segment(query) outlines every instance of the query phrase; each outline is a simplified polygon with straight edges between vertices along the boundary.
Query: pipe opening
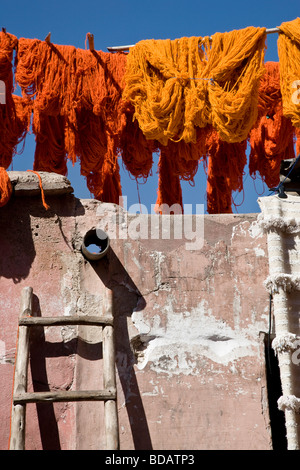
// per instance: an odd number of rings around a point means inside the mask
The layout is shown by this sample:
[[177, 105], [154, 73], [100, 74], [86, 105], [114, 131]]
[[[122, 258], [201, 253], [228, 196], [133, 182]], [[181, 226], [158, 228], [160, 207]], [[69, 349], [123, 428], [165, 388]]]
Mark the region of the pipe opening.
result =
[[110, 244], [108, 235], [104, 231], [100, 229], [90, 229], [84, 237], [82, 245], [81, 250], [86, 259], [94, 261], [103, 258], [107, 253], [109, 249]]

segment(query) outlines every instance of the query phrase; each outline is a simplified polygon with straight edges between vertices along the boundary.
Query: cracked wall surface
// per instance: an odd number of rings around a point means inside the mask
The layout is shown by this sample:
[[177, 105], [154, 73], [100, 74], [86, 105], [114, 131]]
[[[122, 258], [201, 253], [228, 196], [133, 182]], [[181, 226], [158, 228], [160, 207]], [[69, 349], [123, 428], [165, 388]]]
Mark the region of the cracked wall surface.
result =
[[[268, 296], [263, 284], [268, 274], [266, 236], [259, 231], [256, 214], [194, 216], [202, 217], [204, 232], [201, 248], [188, 250], [185, 238], [151, 238], [147, 224], [146, 232], [136, 230], [140, 216], [125, 213], [121, 207], [92, 200], [78, 200], [69, 192], [62, 194], [46, 195], [50, 210], [45, 212], [38, 193], [12, 198], [8, 205], [0, 209], [1, 238], [0, 279], [1, 329], [0, 340], [0, 420], [0, 448], [7, 448], [13, 371], [21, 288], [30, 285], [34, 291], [34, 308], [38, 315], [101, 315], [103, 311], [102, 299], [105, 286], [114, 291], [116, 366], [121, 449], [271, 449], [271, 442], [264, 365], [265, 361], [260, 334], [268, 331]], [[30, 388], [36, 390], [62, 389], [69, 390], [102, 388], [102, 363], [101, 330], [96, 327], [72, 327], [37, 330], [32, 337], [30, 368]], [[103, 417], [103, 403], [82, 403], [27, 405], [26, 448], [99, 449], [104, 448]], [[83, 238], [87, 230], [99, 227], [109, 231], [117, 227], [118, 237], [112, 236], [109, 256], [101, 261], [91, 263], [84, 259], [80, 251]]]

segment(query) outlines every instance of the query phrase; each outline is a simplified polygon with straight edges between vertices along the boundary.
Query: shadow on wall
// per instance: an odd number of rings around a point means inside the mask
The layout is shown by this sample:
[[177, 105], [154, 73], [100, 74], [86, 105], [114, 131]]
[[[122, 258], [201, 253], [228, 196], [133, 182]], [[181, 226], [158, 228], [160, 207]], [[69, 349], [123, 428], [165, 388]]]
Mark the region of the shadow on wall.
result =
[[[134, 366], [136, 360], [130, 345], [128, 328], [127, 317], [131, 317], [133, 311], [143, 310], [146, 305], [146, 301], [135, 284], [115, 253], [111, 247], [106, 258], [97, 262], [91, 262], [91, 265], [102, 282], [105, 286], [113, 291], [115, 320], [114, 325], [116, 350], [118, 354], [116, 362], [118, 373], [125, 398], [125, 404], [130, 425], [135, 450], [152, 450], [151, 438], [144, 408], [135, 373]], [[118, 360], [118, 356], [127, 359], [121, 363]]]
[[[99, 261], [89, 262], [99, 278], [106, 287], [113, 290], [114, 295], [115, 329], [115, 338], [116, 350], [122, 357], [126, 357], [125, 366], [117, 361], [118, 373], [126, 402], [126, 408], [131, 429], [135, 450], [152, 450], [152, 444], [146, 417], [134, 369], [135, 358], [130, 346], [127, 322], [127, 317], [132, 315], [133, 310], [143, 309], [147, 303], [124, 268], [114, 251], [110, 248], [108, 256]], [[45, 341], [44, 328], [37, 327], [32, 330], [32, 339], [30, 347], [30, 366], [34, 392], [49, 391], [48, 379], [46, 365], [46, 358], [55, 357], [61, 360], [75, 353], [89, 360], [95, 361], [102, 358], [102, 343], [87, 343], [78, 337], [65, 342], [51, 343]], [[42, 446], [43, 450], [60, 450], [61, 446], [57, 421], [52, 403], [42, 403], [36, 405]], [[34, 315], [41, 316], [40, 306], [38, 298], [34, 294], [33, 301], [33, 307]]]
[[30, 206], [26, 201], [21, 205], [15, 200], [11, 200], [8, 204], [0, 209], [0, 222], [1, 226], [0, 235], [0, 245], [1, 249], [0, 264], [0, 277], [11, 279], [17, 284], [27, 277], [30, 271], [31, 267], [36, 255], [34, 244], [32, 236], [30, 214]]
[[[72, 340], [69, 344], [61, 343], [50, 344], [45, 341], [44, 327], [35, 327], [30, 330], [30, 367], [34, 392], [43, 392], [50, 391], [46, 365], [46, 357], [56, 357], [69, 356], [72, 352], [76, 353], [76, 340]], [[60, 450], [61, 448], [58, 427], [53, 403], [36, 403], [36, 407], [42, 446], [42, 450]], [[38, 297], [33, 294], [33, 316], [41, 317], [41, 311]]]
[[[63, 198], [59, 197], [48, 197], [47, 201], [51, 207], [47, 212], [42, 205], [40, 196], [32, 197], [12, 197], [8, 204], [0, 209], [0, 279], [3, 277], [10, 279], [16, 284], [27, 278], [29, 274], [36, 255], [34, 240], [35, 229], [32, 225], [31, 217], [40, 218], [44, 221], [52, 218], [58, 225], [62, 237], [66, 244], [70, 246], [70, 243], [64, 233], [62, 228], [61, 217], [74, 217], [75, 209], [78, 216], [84, 214], [84, 209], [79, 200], [72, 195], [65, 195]], [[44, 223], [39, 229], [43, 230]]]

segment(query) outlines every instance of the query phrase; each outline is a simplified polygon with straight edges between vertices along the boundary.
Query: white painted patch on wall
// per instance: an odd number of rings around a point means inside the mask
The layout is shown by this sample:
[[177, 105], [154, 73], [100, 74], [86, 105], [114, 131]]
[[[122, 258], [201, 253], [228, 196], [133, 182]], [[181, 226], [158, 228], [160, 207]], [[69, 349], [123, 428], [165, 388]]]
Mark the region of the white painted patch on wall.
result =
[[4, 341], [0, 340], [0, 365], [3, 364], [14, 364], [15, 360], [15, 355], [16, 351], [15, 348], [12, 348], [8, 350], [6, 349], [6, 345]]
[[137, 368], [141, 370], [149, 363], [150, 367], [158, 373], [165, 373], [169, 375], [178, 374], [194, 375], [199, 374], [199, 368], [205, 367], [208, 359], [213, 362], [227, 366], [228, 364], [245, 357], [257, 354], [258, 342], [258, 331], [265, 329], [265, 318], [246, 329], [237, 328], [233, 329], [222, 320], [216, 319], [208, 307], [207, 302], [203, 300], [191, 312], [174, 313], [171, 303], [162, 308], [162, 313], [166, 319], [166, 325], [162, 326], [157, 315], [149, 321], [144, 318], [143, 312], [133, 312], [132, 320], [140, 335], [145, 348], [138, 356]]
[[257, 257], [265, 257], [266, 255], [265, 250], [259, 247], [255, 247], [254, 250]]
[[252, 222], [248, 230], [249, 233], [252, 238], [262, 238], [264, 234], [264, 232], [258, 220], [254, 220], [256, 221]]
[[6, 346], [4, 341], [0, 340], [0, 364], [5, 364], [6, 362]]

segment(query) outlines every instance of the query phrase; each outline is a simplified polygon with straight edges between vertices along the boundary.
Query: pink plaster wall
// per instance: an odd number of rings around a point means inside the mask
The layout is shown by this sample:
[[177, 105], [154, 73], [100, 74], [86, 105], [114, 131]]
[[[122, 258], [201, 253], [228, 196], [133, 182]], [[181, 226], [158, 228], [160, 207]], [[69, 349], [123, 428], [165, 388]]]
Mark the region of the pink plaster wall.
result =
[[[83, 259], [80, 250], [82, 236], [99, 222], [107, 228], [120, 208], [107, 204], [99, 217], [99, 201], [79, 200], [70, 195], [48, 198], [51, 209], [46, 213], [39, 197], [14, 198], [0, 210], [0, 319], [0, 449], [8, 448], [11, 396], [21, 288], [33, 286], [35, 311], [40, 315], [101, 314], [104, 284], [114, 292], [116, 363], [121, 449], [176, 449], [270, 449], [272, 445], [270, 436], [263, 349], [259, 333], [268, 330], [268, 296], [263, 284], [268, 274], [266, 239], [257, 229], [256, 215], [206, 215], [204, 219], [204, 243], [201, 249], [191, 251], [186, 249], [185, 240], [112, 239], [109, 259], [92, 264]], [[67, 327], [37, 331], [32, 339], [30, 370], [30, 390], [101, 388], [101, 332], [94, 327]], [[27, 405], [26, 449], [100, 449], [104, 447], [102, 403]], [[133, 215], [127, 222], [127, 226], [135, 219]]]

